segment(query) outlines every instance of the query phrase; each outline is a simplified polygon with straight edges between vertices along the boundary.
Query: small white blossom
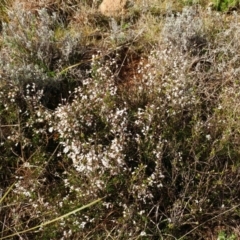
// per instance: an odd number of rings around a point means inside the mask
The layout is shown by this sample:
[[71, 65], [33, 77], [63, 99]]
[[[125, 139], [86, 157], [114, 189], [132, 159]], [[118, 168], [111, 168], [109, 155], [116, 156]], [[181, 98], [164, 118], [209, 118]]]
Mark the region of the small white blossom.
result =
[[209, 135], [206, 135], [206, 138], [209, 142], [211, 139], [211, 135], [207, 134]]

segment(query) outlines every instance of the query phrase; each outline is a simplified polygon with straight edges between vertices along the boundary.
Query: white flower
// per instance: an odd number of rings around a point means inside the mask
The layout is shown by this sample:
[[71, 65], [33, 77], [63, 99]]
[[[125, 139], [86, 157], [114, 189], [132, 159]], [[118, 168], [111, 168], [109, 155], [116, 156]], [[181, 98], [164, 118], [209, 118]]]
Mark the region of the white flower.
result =
[[64, 153], [68, 153], [69, 151], [69, 146], [66, 146], [63, 151]]
[[37, 116], [40, 117], [41, 116], [41, 112], [39, 111], [37, 111]]
[[211, 136], [208, 134], [207, 136], [206, 134], [206, 139], [209, 140], [211, 140]]
[[85, 227], [86, 223], [87, 222], [83, 222], [80, 224], [80, 228], [84, 229], [83, 228]]
[[53, 127], [51, 127], [47, 130], [51, 133], [53, 132]]

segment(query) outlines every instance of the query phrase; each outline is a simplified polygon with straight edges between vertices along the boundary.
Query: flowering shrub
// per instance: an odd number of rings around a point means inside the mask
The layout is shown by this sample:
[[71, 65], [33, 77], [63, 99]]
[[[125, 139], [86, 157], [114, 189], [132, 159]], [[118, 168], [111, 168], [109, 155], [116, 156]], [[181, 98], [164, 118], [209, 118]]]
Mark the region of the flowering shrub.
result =
[[[5, 193], [8, 186], [13, 186], [0, 207], [1, 232], [3, 237], [25, 230], [40, 224], [38, 231], [21, 233], [21, 237], [25, 239], [168, 239], [196, 239], [205, 234], [205, 226], [213, 229], [226, 225], [227, 231], [235, 231], [238, 225], [239, 217], [237, 210], [239, 206], [239, 131], [238, 111], [239, 93], [239, 59], [237, 53], [239, 46], [239, 27], [235, 24], [239, 19], [237, 12], [224, 27], [213, 25], [220, 30], [211, 36], [213, 22], [219, 22], [219, 15], [206, 13], [201, 8], [189, 7], [174, 15], [166, 15], [162, 20], [159, 38], [146, 50], [141, 43], [122, 42], [116, 47], [117, 42], [110, 42], [107, 36], [99, 45], [96, 39], [89, 40], [95, 46], [86, 60], [83, 43], [88, 36], [76, 34], [69, 35], [57, 15], [44, 9], [39, 10], [37, 14], [23, 11], [19, 8], [8, 12], [9, 22], [4, 24], [1, 34], [0, 81], [0, 142], [1, 160], [0, 167], [1, 187]], [[61, 218], [58, 222], [47, 227], [44, 223], [100, 198], [101, 202], [68, 218]], [[140, 27], [146, 13], [148, 19], [157, 17], [145, 12], [132, 27]], [[120, 29], [127, 37], [137, 30], [130, 28]], [[141, 30], [141, 39], [145, 39], [145, 32]], [[147, 57], [140, 51], [146, 51]]]

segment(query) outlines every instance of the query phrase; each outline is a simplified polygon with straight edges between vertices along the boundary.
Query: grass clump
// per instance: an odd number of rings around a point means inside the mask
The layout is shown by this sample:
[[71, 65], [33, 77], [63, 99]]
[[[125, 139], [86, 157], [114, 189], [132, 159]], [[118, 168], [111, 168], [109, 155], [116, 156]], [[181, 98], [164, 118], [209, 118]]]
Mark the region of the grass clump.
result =
[[227, 11], [232, 9], [236, 9], [239, 8], [239, 1], [237, 0], [215, 0], [214, 3], [215, 6], [218, 11]]
[[[0, 213], [1, 239], [18, 236], [25, 239], [173, 239], [224, 238], [239, 237], [239, 142], [239, 58], [237, 53], [239, 48], [239, 14], [234, 12], [229, 19], [225, 14], [206, 8], [194, 3], [179, 2], [175, 10], [155, 1], [137, 2], [122, 16], [113, 19], [101, 16], [97, 9], [99, 2], [81, 4], [71, 1], [59, 10], [58, 2], [49, 1], [43, 6], [27, 5], [29, 11], [24, 11], [25, 5], [11, 5], [7, 11], [8, 21], [3, 23], [1, 34], [0, 63], [1, 68], [0, 83], [0, 145], [1, 157], [0, 172], [2, 193]], [[80, 208], [101, 199], [96, 205], [84, 209]], [[138, 13], [132, 18], [127, 14]]]

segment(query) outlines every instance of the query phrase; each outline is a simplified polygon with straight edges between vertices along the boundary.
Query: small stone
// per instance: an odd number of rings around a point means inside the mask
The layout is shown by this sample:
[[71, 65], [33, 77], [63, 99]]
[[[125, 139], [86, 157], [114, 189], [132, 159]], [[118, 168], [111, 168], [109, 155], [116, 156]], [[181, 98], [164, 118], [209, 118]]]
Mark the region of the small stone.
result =
[[102, 0], [104, 1], [100, 4], [99, 9], [102, 14], [106, 16], [117, 16], [123, 14], [124, 14], [127, 3], [127, 0]]

